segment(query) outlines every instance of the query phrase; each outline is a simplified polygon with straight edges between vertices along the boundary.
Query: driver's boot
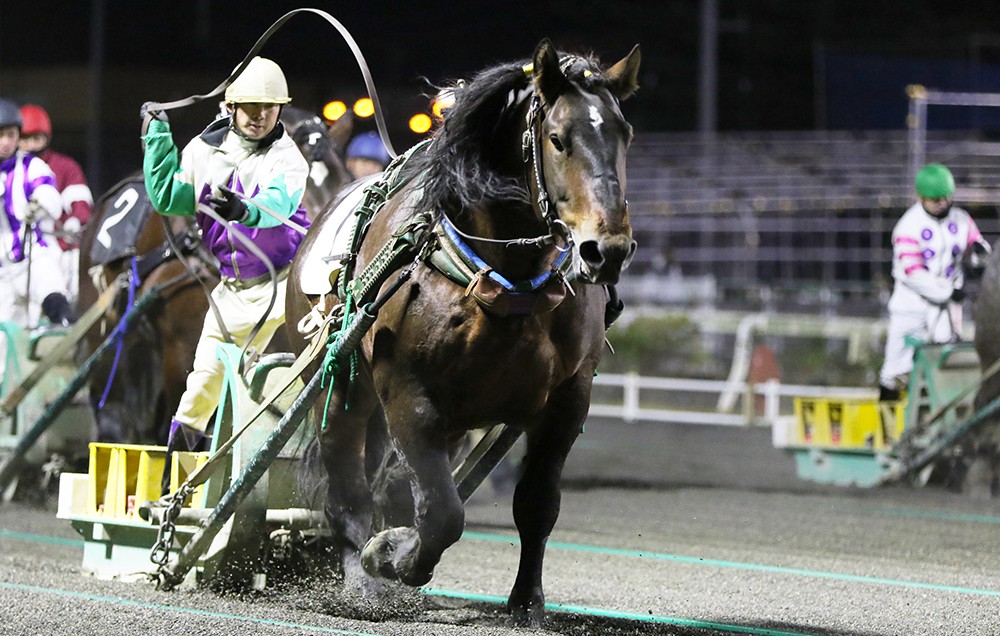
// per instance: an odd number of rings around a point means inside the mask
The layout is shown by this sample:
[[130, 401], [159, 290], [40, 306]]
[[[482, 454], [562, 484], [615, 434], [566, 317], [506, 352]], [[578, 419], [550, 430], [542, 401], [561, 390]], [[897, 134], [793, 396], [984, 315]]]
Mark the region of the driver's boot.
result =
[[176, 451], [194, 451], [205, 436], [203, 432], [183, 424], [175, 419], [171, 423], [168, 439], [164, 470], [161, 480], [161, 496], [169, 494], [170, 490], [170, 479], [172, 454]]

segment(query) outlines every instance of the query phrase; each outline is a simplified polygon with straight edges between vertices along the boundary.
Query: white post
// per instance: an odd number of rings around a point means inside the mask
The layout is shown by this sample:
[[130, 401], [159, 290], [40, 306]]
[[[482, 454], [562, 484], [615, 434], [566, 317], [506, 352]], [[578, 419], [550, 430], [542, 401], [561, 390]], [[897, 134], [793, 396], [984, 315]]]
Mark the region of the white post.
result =
[[637, 419], [639, 410], [639, 376], [635, 373], [626, 373], [623, 379], [623, 420], [631, 423]]
[[765, 382], [763, 387], [764, 401], [764, 414], [763, 416], [765, 425], [777, 426], [780, 413], [780, 382], [775, 379], [770, 379]]

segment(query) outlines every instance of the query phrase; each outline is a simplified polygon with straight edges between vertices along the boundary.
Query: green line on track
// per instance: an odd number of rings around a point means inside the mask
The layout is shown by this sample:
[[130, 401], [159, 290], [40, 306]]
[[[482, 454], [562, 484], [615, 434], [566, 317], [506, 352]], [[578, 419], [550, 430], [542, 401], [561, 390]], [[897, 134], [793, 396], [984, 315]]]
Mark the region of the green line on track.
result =
[[[556, 603], [546, 603], [545, 608], [551, 611], [629, 620], [650, 623], [718, 630], [732, 633], [749, 634], [761, 636], [812, 636], [805, 633], [784, 631], [748, 626], [659, 615], [633, 613]], [[467, 593], [433, 588], [420, 588], [424, 593], [436, 596], [483, 602], [505, 604], [507, 599], [497, 596]]]
[[43, 543], [75, 547], [82, 547], [86, 544], [83, 540], [79, 540], [16, 532], [0, 529], [0, 538], [6, 538]]
[[147, 603], [106, 596], [27, 585], [0, 582], [0, 588], [12, 589], [22, 591], [48, 594], [77, 599], [114, 603], [114, 604], [215, 618], [240, 621], [271, 626], [284, 627], [351, 636], [385, 636], [376, 633], [345, 630], [281, 621], [215, 612], [151, 603]]
[[[1000, 590], [993, 590], [891, 579], [759, 564], [738, 562], [653, 552], [631, 550], [549, 541], [547, 547], [563, 550], [667, 561], [695, 565], [756, 571], [838, 580], [950, 592], [972, 595], [1000, 597]], [[83, 547], [84, 542], [80, 541], [47, 536], [13, 532], [0, 529], [0, 537], [77, 547]], [[465, 539], [514, 544], [520, 543], [518, 537], [467, 531], [461, 536]]]
[[[546, 547], [564, 550], [668, 561], [695, 565], [758, 571], [866, 583], [898, 586], [983, 596], [993, 596], [1000, 597], [1000, 590], [981, 589], [881, 578], [759, 564], [738, 562], [653, 552], [620, 549], [549, 541]], [[462, 537], [468, 539], [514, 544], [520, 543], [517, 537], [465, 531]]]
[[890, 516], [896, 516], [912, 518], [918, 518], [947, 521], [955, 521], [996, 524], [1000, 524], [1000, 516], [996, 516], [981, 514], [951, 513], [944, 512], [904, 509], [890, 509], [878, 509], [878, 512]]
[[[550, 541], [547, 547], [561, 550], [658, 560], [694, 565], [767, 572], [800, 576], [914, 588], [974, 595], [1000, 597], [1000, 590], [980, 589], [846, 574], [686, 556], [663, 553], [621, 549]], [[762, 636], [808, 636], [803, 633], [666, 616], [641, 614], [547, 602], [546, 608], [552, 611], [724, 631]], [[0, 582], [0, 587], [75, 597], [234, 620], [240, 620], [262, 624], [300, 628], [327, 633], [344, 634], [354, 636], [379, 636], [373, 634], [297, 624], [169, 606], [150, 604], [60, 590]], [[8, 531], [0, 528], [0, 537], [83, 548], [83, 541]], [[426, 594], [468, 600], [504, 604], [507, 600], [499, 596], [483, 595], [431, 588], [421, 588]], [[465, 531], [463, 539], [503, 543], [515, 545], [520, 541], [514, 536]]]

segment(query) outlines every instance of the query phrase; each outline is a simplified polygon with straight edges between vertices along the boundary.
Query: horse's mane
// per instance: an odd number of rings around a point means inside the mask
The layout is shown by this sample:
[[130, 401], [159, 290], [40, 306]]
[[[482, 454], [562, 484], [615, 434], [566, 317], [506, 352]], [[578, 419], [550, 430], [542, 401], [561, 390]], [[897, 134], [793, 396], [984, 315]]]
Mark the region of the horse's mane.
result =
[[[505, 174], [500, 171], [495, 152], [500, 145], [498, 135], [513, 131], [511, 117], [524, 112], [519, 108], [532, 93], [531, 74], [524, 71], [530, 59], [501, 64], [481, 71], [470, 82], [459, 81], [443, 89], [454, 95], [454, 105], [447, 110], [443, 123], [435, 132], [428, 147], [410, 160], [405, 170], [409, 174], [422, 176], [423, 193], [419, 208], [453, 213], [494, 201], [513, 201], [528, 204], [529, 198], [522, 174]], [[569, 79], [583, 90], [592, 92], [608, 84], [598, 61], [593, 55], [562, 58], [566, 63], [564, 71]]]

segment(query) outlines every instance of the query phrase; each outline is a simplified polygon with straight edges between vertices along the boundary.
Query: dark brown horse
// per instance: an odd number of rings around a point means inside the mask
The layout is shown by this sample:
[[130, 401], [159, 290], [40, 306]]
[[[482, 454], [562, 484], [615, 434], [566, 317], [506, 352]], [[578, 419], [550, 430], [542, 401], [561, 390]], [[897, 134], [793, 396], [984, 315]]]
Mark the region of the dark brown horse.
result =
[[[984, 375], [974, 401], [976, 411], [983, 409], [1000, 397], [1000, 373], [992, 368], [1000, 362], [1000, 323], [996, 318], [1000, 313], [1000, 244], [994, 245], [979, 285], [979, 290], [973, 305], [973, 315], [975, 322], [975, 346]], [[958, 456], [950, 477], [957, 488], [974, 496], [1000, 498], [1000, 416], [992, 415], [962, 440], [962, 451]]]
[[[103, 287], [131, 268], [132, 255], [140, 264], [140, 285], [133, 293], [137, 297], [161, 282], [185, 278], [165, 291], [162, 297], [126, 336], [115, 368], [115, 354], [109, 354], [94, 368], [88, 384], [98, 430], [98, 440], [137, 443], [165, 443], [167, 426], [184, 390], [208, 305], [205, 291], [176, 257], [162, 258], [157, 257], [169, 246], [163, 220], [153, 211], [139, 173], [116, 185], [96, 203], [93, 217], [81, 237], [80, 260], [80, 307], [87, 307], [97, 299], [96, 285]], [[330, 127], [307, 111], [286, 106], [280, 119], [312, 167], [302, 203], [313, 218], [351, 177], [344, 164], [343, 151], [352, 129], [351, 119], [343, 118]], [[127, 294], [121, 293], [115, 306], [89, 334], [83, 356], [94, 350], [115, 325], [126, 308]], [[199, 272], [209, 290], [219, 281], [212, 257], [193, 250], [183, 257]], [[176, 236], [187, 231], [189, 219], [169, 219]], [[93, 257], [95, 241], [98, 245], [97, 262]]]
[[[559, 514], [561, 469], [588, 413], [592, 379], [604, 347], [605, 285], [615, 283], [635, 252], [625, 197], [625, 155], [633, 133], [618, 105], [637, 89], [639, 48], [606, 70], [592, 57], [560, 56], [546, 39], [529, 60], [491, 68], [455, 88], [456, 102], [430, 143], [412, 154], [392, 181], [398, 190], [375, 215], [354, 263], [344, 265], [361, 273], [382, 246], [404, 226], [419, 234], [422, 215], [439, 248], [416, 260], [411, 277], [385, 305], [361, 344], [354, 380], [350, 368], [339, 369], [333, 383], [327, 422], [318, 442], [329, 480], [326, 511], [343, 563], [346, 584], [372, 594], [381, 588], [375, 576], [415, 586], [427, 583], [444, 550], [461, 537], [465, 513], [449, 468], [450, 452], [467, 431], [501, 421], [526, 433], [526, 453], [512, 506], [521, 541], [521, 560], [507, 605], [518, 622], [539, 626], [544, 613], [542, 565], [545, 544]], [[408, 482], [407, 510], [373, 511], [372, 489], [364, 471], [366, 427], [384, 420]], [[318, 300], [296, 288], [315, 253], [332, 253], [321, 228], [339, 217], [333, 209], [319, 218], [296, 256], [289, 282], [287, 324], [291, 330]], [[435, 265], [458, 251], [466, 255], [451, 259], [452, 269], [462, 269], [458, 261], [473, 263], [466, 280]], [[373, 527], [373, 513], [400, 525], [391, 528]]]

